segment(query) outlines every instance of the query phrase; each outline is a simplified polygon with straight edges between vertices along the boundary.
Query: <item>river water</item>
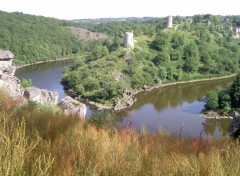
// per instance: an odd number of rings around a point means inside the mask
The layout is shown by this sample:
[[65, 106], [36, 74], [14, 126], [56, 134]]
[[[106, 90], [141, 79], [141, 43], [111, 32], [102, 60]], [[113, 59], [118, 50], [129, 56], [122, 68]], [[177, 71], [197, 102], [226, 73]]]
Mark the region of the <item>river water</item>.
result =
[[[139, 131], [146, 128], [149, 132], [153, 133], [164, 130], [176, 135], [182, 135], [196, 137], [210, 135], [214, 137], [218, 137], [227, 133], [231, 121], [227, 119], [215, 120], [217, 119], [206, 119], [201, 117], [199, 113], [204, 107], [203, 97], [207, 94], [208, 91], [212, 90], [218, 86], [224, 87], [232, 82], [234, 78], [229, 79], [192, 83], [182, 84], [165, 87], [159, 89], [155, 89], [150, 92], [139, 93], [136, 97], [138, 100], [131, 108], [121, 111], [115, 114], [117, 117], [117, 121], [114, 126], [126, 128], [130, 126]], [[58, 92], [60, 99], [67, 95], [67, 94], [60, 82], [64, 68], [71, 63], [71, 59], [70, 60], [62, 61], [40, 64], [21, 68], [16, 71], [16, 76], [20, 79], [24, 78], [27, 79], [32, 79], [33, 86]], [[87, 116], [90, 118], [92, 114], [96, 113], [98, 111], [93, 107], [87, 106]]]

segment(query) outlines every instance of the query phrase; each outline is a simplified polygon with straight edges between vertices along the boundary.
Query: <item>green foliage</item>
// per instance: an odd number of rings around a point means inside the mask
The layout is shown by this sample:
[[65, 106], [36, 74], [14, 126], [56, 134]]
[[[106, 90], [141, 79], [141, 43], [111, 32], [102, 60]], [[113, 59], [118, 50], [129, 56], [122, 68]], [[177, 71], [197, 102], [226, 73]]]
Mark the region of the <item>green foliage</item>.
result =
[[16, 64], [20, 64], [31, 63], [53, 59], [61, 58], [62, 57], [67, 56], [78, 53], [80, 49], [80, 43], [78, 39], [68, 28], [64, 26], [64, 21], [59, 20], [40, 16], [36, 16], [26, 15], [22, 13], [14, 12], [16, 13], [9, 13], [0, 11], [0, 48], [12, 51], [15, 56], [15, 60]]
[[158, 32], [155, 39], [153, 43], [154, 48], [155, 48], [159, 51], [164, 51], [168, 50], [168, 48], [170, 44], [170, 39], [171, 39], [169, 34], [165, 32], [161, 31], [159, 32]]
[[238, 75], [236, 79], [231, 86], [223, 90], [219, 89], [211, 92], [207, 95], [205, 99], [206, 103], [205, 107], [208, 109], [210, 109], [219, 110], [223, 115], [228, 114], [232, 112], [233, 111], [239, 111], [240, 107], [240, 75]]
[[213, 91], [209, 92], [205, 98], [205, 103], [206, 101], [205, 108], [210, 109], [217, 109], [219, 107], [218, 100], [218, 92], [216, 91]]
[[197, 46], [195, 42], [193, 42], [191, 43], [186, 45], [184, 49], [184, 57], [185, 63], [183, 69], [186, 72], [194, 72], [198, 71], [199, 65], [200, 67], [199, 56], [199, 51]]
[[103, 46], [99, 45], [101, 46], [96, 46], [93, 50], [91, 55], [89, 56], [88, 60], [89, 62], [95, 60], [97, 60], [109, 54], [109, 51], [107, 47], [105, 46]]
[[30, 79], [22, 79], [20, 85], [21, 88], [25, 88], [33, 86], [32, 85], [32, 80]]
[[32, 139], [29, 143], [26, 133], [26, 125], [24, 121], [19, 122], [12, 119], [8, 115], [0, 113], [1, 116], [0, 121], [0, 151], [0, 175], [10, 176], [13, 175], [50, 175], [50, 173], [54, 159], [49, 154], [49, 157], [46, 157], [45, 154], [40, 155], [39, 157], [33, 156], [29, 163], [29, 154], [33, 152], [37, 147], [38, 143], [40, 143], [40, 138], [38, 134], [35, 135], [35, 139]]
[[[66, 85], [76, 91], [81, 97], [102, 103], [112, 104], [118, 98], [123, 98], [123, 95], [126, 90], [141, 89], [146, 86], [153, 86], [160, 82], [188, 80], [214, 76], [225, 75], [238, 72], [240, 67], [240, 48], [239, 41], [231, 38], [231, 34], [228, 26], [232, 24], [231, 20], [221, 23], [219, 16], [208, 15], [198, 15], [193, 17], [195, 23], [191, 24], [186, 22], [180, 17], [176, 18], [178, 25], [176, 30], [163, 28], [164, 24], [164, 19], [143, 22], [137, 21], [118, 22], [88, 23], [75, 24], [97, 32], [104, 32], [113, 37], [105, 41], [88, 43], [89, 49], [89, 53], [85, 52], [85, 56], [82, 60], [81, 64], [74, 64], [64, 71], [63, 81]], [[229, 97], [223, 96], [217, 99], [210, 98], [211, 102], [208, 108], [224, 108], [228, 112], [231, 105], [228, 101]], [[129, 50], [123, 47], [123, 33], [134, 29], [134, 36], [136, 41], [134, 50]], [[146, 32], [145, 29], [153, 29], [151, 34]], [[227, 18], [232, 19], [232, 17]]]
[[92, 23], [75, 23], [74, 25], [84, 28], [85, 28], [91, 31], [102, 33], [104, 33], [110, 36], [117, 37], [115, 36], [120, 37], [122, 38], [123, 34], [128, 31], [132, 31], [133, 30], [135, 36], [147, 35], [152, 36], [155, 32], [156, 28], [160, 23], [161, 25], [161, 19], [151, 19], [153, 20], [142, 21], [144, 22], [138, 21], [114, 21], [110, 22]]
[[108, 111], [98, 111], [94, 113], [93, 114], [91, 117], [90, 122], [97, 126], [98, 127], [103, 127], [105, 125], [111, 125], [115, 120], [116, 122], [116, 116], [112, 113]]
[[239, 74], [236, 79], [233, 83], [230, 89], [231, 104], [233, 108], [236, 108], [234, 109], [240, 108], [240, 74]]

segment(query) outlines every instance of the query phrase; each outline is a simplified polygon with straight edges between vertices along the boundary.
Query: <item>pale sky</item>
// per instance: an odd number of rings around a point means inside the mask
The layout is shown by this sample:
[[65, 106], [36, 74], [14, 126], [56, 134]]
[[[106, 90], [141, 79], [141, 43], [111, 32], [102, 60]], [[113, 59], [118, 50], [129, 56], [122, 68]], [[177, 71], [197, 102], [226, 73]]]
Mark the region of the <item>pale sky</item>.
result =
[[48, 17], [52, 17], [60, 19], [72, 19], [93, 18], [116, 17], [164, 17], [170, 15], [191, 16], [197, 14], [205, 14], [209, 13], [215, 15], [240, 15], [240, 0], [133, 0], [74, 0], [0, 0], [0, 10], [10, 12], [16, 11], [21, 12], [28, 14], [39, 15]]

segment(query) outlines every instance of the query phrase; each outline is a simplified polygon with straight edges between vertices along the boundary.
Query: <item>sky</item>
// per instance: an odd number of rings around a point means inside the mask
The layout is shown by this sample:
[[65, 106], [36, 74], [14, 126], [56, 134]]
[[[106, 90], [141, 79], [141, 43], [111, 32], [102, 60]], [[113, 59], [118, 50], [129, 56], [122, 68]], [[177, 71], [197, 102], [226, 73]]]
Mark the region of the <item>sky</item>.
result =
[[228, 15], [240, 15], [240, 4], [239, 0], [163, 0], [97, 0], [0, 0], [0, 10], [8, 12], [16, 12], [16, 11], [34, 15], [39, 15], [43, 16], [69, 20], [73, 19], [94, 18], [99, 18], [112, 17], [116, 18], [125, 17], [164, 17], [170, 15], [190, 16], [198, 14]]

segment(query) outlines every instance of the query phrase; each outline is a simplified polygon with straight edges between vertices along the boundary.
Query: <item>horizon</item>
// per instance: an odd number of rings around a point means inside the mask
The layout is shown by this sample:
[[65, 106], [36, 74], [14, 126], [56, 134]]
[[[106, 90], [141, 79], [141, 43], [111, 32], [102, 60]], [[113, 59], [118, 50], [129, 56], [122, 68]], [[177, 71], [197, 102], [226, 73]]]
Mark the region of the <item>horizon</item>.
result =
[[89, 20], [106, 19], [118, 19], [135, 18], [140, 18], [138, 19], [147, 18], [164, 18], [169, 16], [178, 17], [176, 16], [183, 17], [192, 17], [196, 15], [207, 15], [207, 14], [215, 16], [240, 16], [240, 15], [223, 15], [207, 13], [203, 14], [184, 15], [175, 15], [159, 16], [132, 16], [112, 17], [104, 17], [88, 18], [84, 18], [68, 19], [61, 19], [53, 17], [40, 15], [32, 14], [30, 14], [18, 11], [14, 11], [10, 12], [6, 11], [0, 9], [0, 11], [8, 13], [22, 13], [26, 15], [36, 16], [40, 16], [48, 18], [54, 18], [60, 20], [74, 21], [75, 20]]
[[88, 19], [111, 18], [124, 18], [131, 17], [142, 18], [147, 17], [160, 18], [168, 16], [189, 16], [205, 14], [218, 15], [224, 16], [233, 15], [240, 15], [238, 8], [235, 4], [237, 0], [221, 0], [219, 3], [219, 0], [196, 0], [192, 1], [186, 0], [169, 0], [167, 1], [151, 0], [139, 2], [135, 2], [124, 0], [113, 2], [109, 0], [103, 0], [99, 1], [95, 0], [84, 1], [80, 2], [76, 0], [70, 0], [66, 1], [64, 0], [60, 2], [55, 0], [50, 1], [48, 0], [35, 1], [23, 0], [1, 0], [0, 5], [0, 10], [7, 12], [21, 12], [25, 14], [48, 17], [64, 20]]

